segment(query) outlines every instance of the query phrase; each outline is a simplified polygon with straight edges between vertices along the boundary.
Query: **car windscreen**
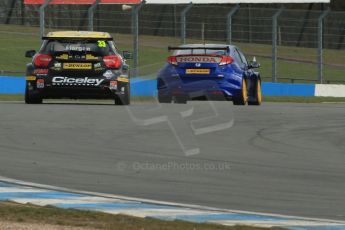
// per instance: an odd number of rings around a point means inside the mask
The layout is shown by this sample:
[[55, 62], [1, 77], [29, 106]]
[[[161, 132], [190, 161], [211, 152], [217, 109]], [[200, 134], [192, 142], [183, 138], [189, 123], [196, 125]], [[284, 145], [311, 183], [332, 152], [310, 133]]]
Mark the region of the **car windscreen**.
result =
[[183, 55], [205, 55], [203, 54], [210, 55], [226, 55], [227, 51], [226, 50], [222, 50], [206, 49], [184, 49], [182, 50], [177, 50], [174, 52], [174, 56]]
[[53, 55], [57, 53], [92, 53], [96, 55], [101, 56], [111, 55], [115, 54], [114, 47], [113, 49], [113, 45], [110, 41], [98, 40], [48, 40], [42, 48], [40, 52], [44, 54], [49, 54]]

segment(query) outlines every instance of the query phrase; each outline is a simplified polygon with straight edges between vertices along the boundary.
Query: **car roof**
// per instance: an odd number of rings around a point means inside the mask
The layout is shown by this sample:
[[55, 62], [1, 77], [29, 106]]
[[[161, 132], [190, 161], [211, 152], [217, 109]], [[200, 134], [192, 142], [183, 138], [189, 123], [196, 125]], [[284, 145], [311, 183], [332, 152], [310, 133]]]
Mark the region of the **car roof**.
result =
[[50, 32], [44, 37], [42, 38], [47, 39], [52, 39], [63, 38], [80, 39], [78, 38], [87, 39], [102, 39], [111, 40], [113, 39], [111, 35], [109, 33], [105, 32], [101, 32], [85, 31], [58, 31], [54, 32]]

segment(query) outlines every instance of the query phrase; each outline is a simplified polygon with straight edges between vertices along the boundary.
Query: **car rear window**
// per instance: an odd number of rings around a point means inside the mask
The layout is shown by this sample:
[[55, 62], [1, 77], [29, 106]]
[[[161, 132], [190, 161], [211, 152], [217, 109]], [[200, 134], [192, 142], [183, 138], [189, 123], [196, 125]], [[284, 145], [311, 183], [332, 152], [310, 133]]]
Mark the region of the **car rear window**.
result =
[[44, 54], [49, 54], [53, 55], [57, 53], [92, 53], [101, 56], [112, 55], [116, 53], [115, 48], [112, 42], [111, 41], [97, 40], [47, 40], [43, 45], [43, 46], [40, 52]]
[[175, 56], [182, 55], [190, 55], [195, 54], [200, 55], [200, 54], [217, 55], [226, 55], [227, 51], [225, 50], [221, 50], [199, 49], [188, 49], [186, 50], [176, 50], [174, 53]]

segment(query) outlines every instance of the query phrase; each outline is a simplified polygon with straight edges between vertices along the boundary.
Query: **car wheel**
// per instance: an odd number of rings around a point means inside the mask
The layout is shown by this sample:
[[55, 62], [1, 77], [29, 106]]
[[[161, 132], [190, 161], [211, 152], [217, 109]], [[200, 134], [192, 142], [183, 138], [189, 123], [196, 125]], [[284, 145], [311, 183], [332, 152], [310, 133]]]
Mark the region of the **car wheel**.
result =
[[248, 100], [248, 94], [246, 81], [243, 77], [242, 82], [242, 86], [241, 93], [237, 98], [236, 96], [233, 100], [233, 104], [236, 105], [246, 105]]
[[177, 96], [173, 97], [173, 102], [176, 104], [186, 104], [187, 102], [187, 97], [183, 96]]
[[129, 86], [126, 86], [125, 89], [125, 94], [121, 95], [116, 95], [114, 101], [115, 101], [115, 105], [130, 105], [130, 91]]
[[253, 101], [248, 101], [248, 105], [261, 105], [262, 103], [262, 94], [261, 85], [261, 81], [259, 78], [256, 82], [255, 90], [255, 94], [254, 96], [255, 100]]
[[163, 92], [158, 91], [158, 102], [161, 103], [171, 103], [172, 101], [172, 97], [169, 93], [168, 95], [161, 93]]
[[38, 93], [35, 93], [31, 90], [27, 88], [29, 87], [26, 87], [25, 94], [25, 103], [28, 104], [41, 104], [43, 103], [43, 99], [42, 98]]

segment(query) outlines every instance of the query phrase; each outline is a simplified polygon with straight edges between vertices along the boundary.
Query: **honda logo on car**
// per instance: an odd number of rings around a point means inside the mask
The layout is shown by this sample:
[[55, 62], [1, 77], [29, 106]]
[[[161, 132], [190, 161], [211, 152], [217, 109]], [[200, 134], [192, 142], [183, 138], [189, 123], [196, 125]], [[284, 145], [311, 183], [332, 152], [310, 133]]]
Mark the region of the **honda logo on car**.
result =
[[60, 77], [55, 77], [52, 79], [52, 83], [59, 84], [73, 84], [90, 85], [98, 86], [105, 80], [103, 79], [92, 79], [87, 77], [83, 78], [78, 78]]
[[217, 57], [205, 56], [180, 56], [182, 57], [177, 57], [177, 62], [188, 63], [219, 63], [221, 59], [222, 58]]

